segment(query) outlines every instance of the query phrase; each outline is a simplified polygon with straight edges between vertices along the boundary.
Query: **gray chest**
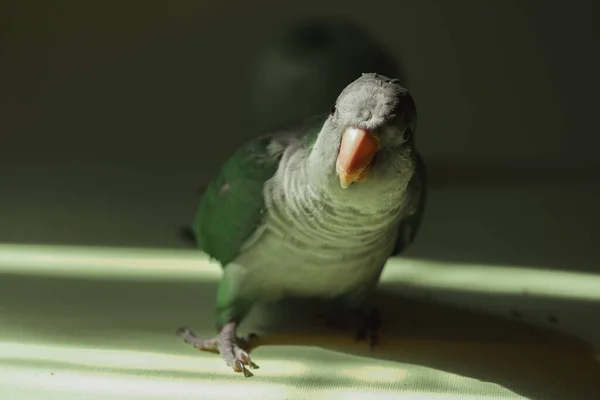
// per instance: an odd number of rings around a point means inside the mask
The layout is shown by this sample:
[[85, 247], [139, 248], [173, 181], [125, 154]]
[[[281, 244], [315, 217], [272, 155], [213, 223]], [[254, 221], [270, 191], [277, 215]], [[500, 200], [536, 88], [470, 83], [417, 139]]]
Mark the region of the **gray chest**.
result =
[[252, 280], [260, 287], [260, 293], [265, 298], [277, 298], [285, 295], [331, 297], [345, 293], [368, 283], [377, 277], [393, 247], [396, 239], [396, 227], [387, 223], [376, 224], [372, 217], [364, 216], [364, 222], [360, 217], [324, 212], [309, 214], [297, 210], [298, 214], [291, 212], [284, 212], [272, 207], [265, 221], [266, 223], [253, 242], [235, 262], [244, 266]]
[[397, 198], [389, 197], [385, 186], [364, 193], [364, 197], [354, 194], [350, 200], [348, 192], [334, 193], [312, 184], [308, 176], [302, 152], [289, 150], [285, 153], [275, 176], [265, 184], [265, 217], [262, 227], [248, 240], [236, 262], [242, 266], [248, 278], [263, 298], [276, 298], [284, 295], [329, 297], [346, 293], [369, 283], [376, 279], [394, 246], [397, 234], [397, 226], [403, 212], [405, 199], [403, 193], [397, 192]]

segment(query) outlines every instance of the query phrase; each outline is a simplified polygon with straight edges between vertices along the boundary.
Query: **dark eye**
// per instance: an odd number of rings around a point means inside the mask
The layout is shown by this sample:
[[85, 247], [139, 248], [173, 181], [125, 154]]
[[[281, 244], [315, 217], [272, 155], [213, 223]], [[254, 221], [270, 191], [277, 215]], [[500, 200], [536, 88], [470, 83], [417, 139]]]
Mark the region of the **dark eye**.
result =
[[331, 107], [330, 114], [332, 117], [335, 114], [336, 110], [337, 109], [335, 104]]

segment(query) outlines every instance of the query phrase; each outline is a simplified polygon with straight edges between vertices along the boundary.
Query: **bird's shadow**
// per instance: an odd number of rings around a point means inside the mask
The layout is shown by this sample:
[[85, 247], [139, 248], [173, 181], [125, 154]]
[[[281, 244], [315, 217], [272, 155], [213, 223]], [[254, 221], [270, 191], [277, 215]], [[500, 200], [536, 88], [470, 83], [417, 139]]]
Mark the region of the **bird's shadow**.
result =
[[564, 399], [570, 398], [585, 399], [600, 399], [600, 364], [595, 360], [593, 348], [582, 340], [546, 328], [530, 325], [514, 319], [489, 316], [448, 306], [437, 305], [426, 301], [411, 300], [389, 290], [380, 290], [375, 302], [381, 312], [383, 324], [379, 343], [372, 352], [367, 342], [354, 340], [352, 329], [342, 330], [329, 327], [311, 311], [320, 309], [318, 302], [298, 299], [264, 306], [249, 317], [249, 322], [242, 328], [258, 331], [260, 338], [256, 347], [279, 345], [315, 346], [348, 354], [422, 366], [499, 385], [521, 396], [535, 400]]

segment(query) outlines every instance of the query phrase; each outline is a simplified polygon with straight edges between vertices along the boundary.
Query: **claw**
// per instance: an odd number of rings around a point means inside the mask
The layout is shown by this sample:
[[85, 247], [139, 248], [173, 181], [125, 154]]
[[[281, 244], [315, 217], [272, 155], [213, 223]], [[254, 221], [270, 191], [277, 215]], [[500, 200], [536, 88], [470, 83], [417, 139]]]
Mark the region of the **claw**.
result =
[[190, 344], [195, 347], [194, 340], [192, 340], [196, 338], [196, 336], [189, 328], [181, 327], [176, 331], [176, 334], [182, 338], [184, 342]]
[[177, 329], [176, 333], [179, 337], [180, 335], [187, 343], [187, 338], [190, 337], [195, 337], [195, 336], [192, 331], [188, 328], [184, 327], [181, 327]]
[[233, 366], [233, 370], [238, 373], [241, 372], [243, 373], [245, 377], [251, 377], [254, 375], [246, 368], [241, 360], [236, 360]]
[[236, 360], [233, 365], [232, 368], [235, 372], [241, 372], [244, 370], [244, 366], [242, 362], [240, 360]]
[[238, 353], [238, 357], [244, 364], [248, 365], [250, 362], [250, 358], [248, 354], [245, 351], [241, 350], [236, 353]]
[[241, 359], [242, 363], [248, 366], [252, 369], [257, 369], [260, 367], [253, 362], [252, 361], [248, 353], [247, 352], [240, 349], [235, 349], [236, 356], [240, 361]]
[[220, 333], [216, 337], [209, 339], [199, 339], [189, 328], [181, 327], [176, 332], [185, 342], [200, 350], [220, 353], [223, 360], [236, 372], [242, 372], [246, 378], [254, 375], [248, 369], [257, 369], [259, 368], [251, 359], [246, 350], [250, 350], [251, 341], [258, 339], [256, 334], [250, 334], [245, 338], [238, 338], [236, 335], [236, 323], [230, 322], [223, 327]]

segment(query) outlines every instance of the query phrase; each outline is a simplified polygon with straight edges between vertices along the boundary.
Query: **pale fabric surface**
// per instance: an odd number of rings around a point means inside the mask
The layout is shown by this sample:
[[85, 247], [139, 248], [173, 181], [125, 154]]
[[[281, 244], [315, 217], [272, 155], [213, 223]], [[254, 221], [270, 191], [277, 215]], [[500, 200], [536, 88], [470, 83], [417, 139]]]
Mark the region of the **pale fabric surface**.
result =
[[372, 354], [364, 343], [354, 343], [349, 332], [318, 326], [309, 313], [294, 314], [290, 310], [298, 308], [314, 310], [315, 305], [295, 304], [257, 308], [244, 328], [271, 332], [251, 354], [260, 367], [249, 380], [233, 373], [216, 355], [197, 351], [182, 343], [173, 331], [181, 325], [191, 326], [199, 336], [213, 334], [213, 304], [219, 269], [185, 251], [96, 250], [46, 247], [0, 246], [0, 399], [84, 400], [91, 399], [355, 399], [401, 398], [406, 399], [591, 399], [598, 398], [600, 367], [594, 360], [592, 350], [581, 341], [505, 319], [488, 317], [399, 297], [394, 272], [385, 274], [379, 299], [385, 326], [381, 345]]

